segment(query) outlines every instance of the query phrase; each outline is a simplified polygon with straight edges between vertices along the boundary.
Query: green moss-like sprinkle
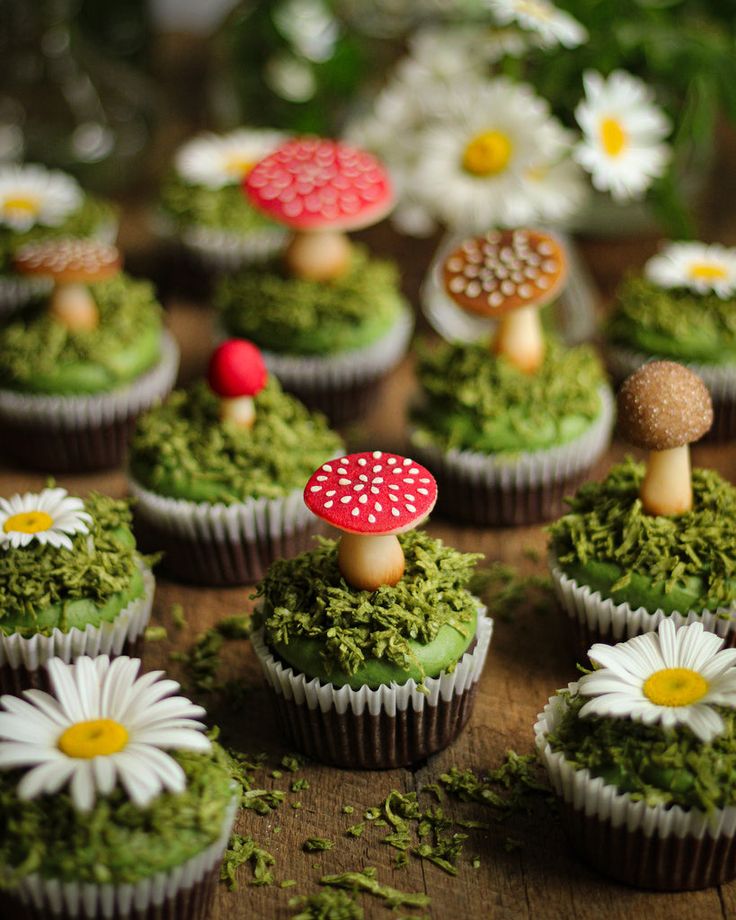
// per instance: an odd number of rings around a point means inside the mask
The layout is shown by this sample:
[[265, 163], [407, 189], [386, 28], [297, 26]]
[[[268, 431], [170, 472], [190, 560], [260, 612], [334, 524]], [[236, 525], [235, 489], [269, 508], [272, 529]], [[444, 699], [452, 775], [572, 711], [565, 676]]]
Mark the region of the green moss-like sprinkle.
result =
[[554, 341], [548, 341], [544, 362], [539, 371], [532, 375], [523, 373], [503, 358], [492, 355], [486, 343], [445, 344], [421, 355], [417, 372], [427, 400], [415, 413], [418, 443], [490, 453], [540, 449], [567, 442], [581, 435], [601, 412], [599, 389], [604, 383], [603, 369], [593, 350], [585, 345], [565, 349]]
[[197, 225], [245, 235], [268, 228], [275, 229], [276, 225], [267, 219], [251, 206], [242, 191], [239, 183], [224, 186], [218, 189], [213, 189], [188, 183], [175, 173], [171, 173], [164, 181], [161, 191], [161, 204], [163, 212], [180, 228]]
[[306, 853], [310, 853], [326, 851], [333, 849], [334, 845], [334, 842], [326, 838], [310, 837], [303, 844], [302, 848]]
[[310, 412], [294, 398], [284, 393], [275, 378], [271, 377], [265, 387], [255, 398], [256, 420], [252, 429], [246, 430], [221, 422], [219, 415], [219, 400], [204, 382], [187, 391], [175, 391], [165, 403], [139, 418], [132, 444], [131, 467], [134, 477], [144, 486], [160, 494], [189, 500], [231, 503], [247, 499], [280, 497], [303, 485], [316, 467], [341, 449], [340, 437], [328, 428], [323, 415]]
[[168, 636], [166, 628], [162, 626], [150, 626], [145, 629], [144, 636], [146, 642], [157, 642], [166, 640]]
[[292, 915], [291, 920], [364, 920], [364, 911], [357, 903], [354, 896], [341, 889], [327, 889], [312, 895], [306, 896], [299, 896], [289, 899], [289, 908], [299, 909], [299, 913]]
[[273, 884], [274, 879], [269, 867], [275, 865], [275, 859], [271, 853], [257, 845], [252, 837], [245, 837], [237, 833], [232, 835], [227, 849], [224, 855], [221, 868], [220, 879], [225, 882], [230, 890], [235, 890], [239, 887], [236, 874], [238, 868], [245, 863], [250, 863], [253, 870], [253, 877], [250, 881], [249, 885], [260, 886]]
[[381, 884], [378, 879], [376, 870], [372, 867], [367, 867], [361, 871], [323, 876], [320, 880], [320, 884], [334, 887], [343, 888], [351, 891], [368, 893], [383, 900], [388, 908], [407, 907], [425, 908], [432, 902], [429, 896], [423, 893], [406, 893], [390, 886]]
[[185, 613], [182, 603], [174, 602], [170, 608], [170, 614], [174, 625], [177, 630], [181, 630], [185, 627], [187, 622]]
[[355, 247], [352, 269], [344, 276], [328, 284], [300, 279], [285, 275], [278, 262], [223, 278], [215, 293], [215, 305], [220, 310], [225, 327], [230, 334], [252, 339], [261, 347], [277, 352], [311, 355], [331, 354], [368, 345], [389, 330], [397, 320], [403, 304], [398, 288], [398, 271], [393, 263], [368, 258], [367, 252], [360, 247]]

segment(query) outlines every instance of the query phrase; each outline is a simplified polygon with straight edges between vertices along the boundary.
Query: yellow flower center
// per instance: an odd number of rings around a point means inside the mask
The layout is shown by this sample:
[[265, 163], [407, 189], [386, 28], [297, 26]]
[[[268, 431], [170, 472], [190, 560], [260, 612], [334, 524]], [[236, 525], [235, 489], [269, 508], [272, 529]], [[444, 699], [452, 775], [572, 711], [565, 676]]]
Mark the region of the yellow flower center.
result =
[[602, 120], [600, 130], [602, 146], [607, 154], [612, 157], [618, 157], [623, 151], [627, 144], [627, 135], [621, 124], [616, 118], [611, 117], [607, 117]]
[[494, 175], [503, 171], [507, 166], [513, 152], [513, 145], [511, 139], [501, 131], [491, 130], [475, 136], [465, 147], [462, 164], [465, 170], [475, 175], [482, 176]]
[[253, 160], [237, 154], [232, 154], [225, 159], [224, 165], [224, 169], [227, 175], [241, 178], [251, 171], [254, 164]]
[[53, 517], [42, 511], [31, 511], [18, 513], [7, 518], [3, 525], [3, 529], [5, 533], [18, 532], [32, 534], [48, 530], [53, 526], [54, 522]]
[[100, 719], [80, 722], [72, 725], [62, 733], [58, 741], [58, 747], [63, 753], [72, 758], [89, 759], [99, 756], [106, 756], [119, 752], [126, 746], [129, 736], [124, 726], [113, 720], [107, 719]]
[[517, 0], [516, 7], [517, 14], [525, 14], [542, 21], [549, 21], [552, 17], [552, 8], [544, 5], [536, 0]]
[[9, 214], [26, 214], [32, 216], [36, 216], [40, 210], [40, 201], [36, 196], [26, 195], [19, 195], [6, 198], [3, 204], [4, 211]]
[[677, 707], [689, 705], [698, 701], [706, 694], [709, 688], [708, 682], [696, 671], [686, 668], [666, 668], [655, 672], [644, 683], [643, 692], [651, 702], [660, 706]]
[[714, 281], [724, 279], [727, 275], [726, 271], [722, 266], [711, 263], [693, 263], [689, 268], [689, 278], [696, 280]]

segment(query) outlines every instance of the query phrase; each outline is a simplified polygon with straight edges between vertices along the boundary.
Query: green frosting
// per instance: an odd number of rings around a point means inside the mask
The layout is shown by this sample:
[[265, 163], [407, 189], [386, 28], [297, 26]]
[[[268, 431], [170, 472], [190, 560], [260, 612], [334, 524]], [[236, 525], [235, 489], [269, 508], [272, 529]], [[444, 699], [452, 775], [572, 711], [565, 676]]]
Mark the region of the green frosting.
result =
[[12, 261], [15, 252], [25, 244], [47, 239], [65, 237], [93, 237], [105, 224], [114, 222], [117, 217], [116, 211], [111, 204], [87, 194], [77, 210], [69, 214], [63, 222], [57, 226], [36, 225], [26, 231], [17, 232], [8, 227], [0, 226], [0, 273], [8, 273], [13, 271]]
[[611, 342], [646, 354], [678, 361], [711, 364], [725, 364], [736, 363], [736, 298], [722, 299], [714, 293], [702, 295], [684, 288], [665, 289], [641, 277], [630, 277], [624, 283], [618, 293], [615, 311], [608, 325], [607, 332]]
[[302, 487], [316, 467], [339, 452], [342, 446], [339, 436], [328, 428], [324, 416], [309, 411], [293, 397], [283, 392], [277, 380], [272, 375], [263, 390], [255, 397], [256, 421], [250, 430], [220, 421], [220, 400], [203, 381], [188, 390], [176, 390], [165, 402], [139, 418], [131, 449], [131, 472], [141, 485], [159, 494], [187, 500], [232, 503], [251, 498], [276, 498]]
[[708, 743], [701, 742], [687, 726], [667, 731], [658, 725], [650, 726], [629, 719], [605, 717], [580, 718], [579, 713], [586, 698], [562, 691], [569, 704], [556, 730], [547, 737], [552, 750], [560, 753], [577, 769], [589, 769], [592, 775], [650, 805], [678, 805], [686, 809], [694, 808], [707, 811], [736, 805], [736, 710], [718, 707], [725, 723], [725, 732]]
[[20, 771], [0, 772], [0, 863], [3, 867], [0, 883], [8, 888], [33, 872], [45, 878], [100, 884], [134, 883], [160, 872], [177, 867], [204, 850], [220, 837], [228, 807], [235, 794], [226, 753], [214, 742], [211, 754], [176, 752], [171, 754], [184, 770], [187, 783], [185, 791], [179, 794], [162, 793], [144, 810], [130, 802], [124, 791], [118, 787], [109, 796], [99, 797], [89, 814], [76, 811], [68, 794], [44, 795], [30, 801], [19, 801], [15, 788], [22, 775]]
[[144, 594], [144, 585], [140, 570], [141, 557], [136, 551], [134, 538], [130, 529], [131, 513], [127, 502], [92, 493], [85, 501], [85, 509], [93, 518], [89, 534], [71, 535], [72, 551], [33, 541], [24, 547], [0, 550], [0, 630], [5, 634], [18, 632], [25, 636], [39, 634], [49, 635], [56, 627], [64, 631], [112, 621], [130, 602]]
[[404, 304], [398, 288], [398, 272], [394, 263], [370, 259], [363, 248], [355, 247], [352, 268], [346, 275], [330, 283], [310, 281], [287, 276], [275, 260], [264, 267], [253, 268], [222, 279], [215, 293], [215, 305], [221, 312], [223, 323], [229, 334], [251, 339], [261, 347], [275, 352], [308, 355], [332, 354], [369, 345], [383, 335], [396, 323]]
[[652, 612], [660, 608], [666, 613], [718, 608], [732, 604], [736, 599], [736, 548], [734, 542], [736, 523], [736, 489], [713, 470], [693, 470], [693, 510], [684, 514], [671, 517], [646, 515], [638, 498], [645, 467], [629, 459], [613, 467], [604, 481], [585, 484], [570, 502], [571, 511], [549, 527], [553, 550], [561, 567], [567, 575], [618, 603], [627, 602], [634, 608], [641, 606]]
[[354, 590], [345, 582], [337, 566], [337, 542], [323, 539], [317, 548], [292, 559], [275, 561], [255, 593], [262, 598], [259, 614], [269, 645], [290, 665], [310, 676], [338, 686], [348, 684], [355, 689], [366, 684], [372, 688], [394, 681], [401, 684], [413, 677], [417, 682], [453, 668], [475, 637], [477, 621], [477, 601], [466, 589], [480, 555], [460, 553], [420, 530], [398, 536], [405, 555], [405, 574], [395, 586], [382, 586], [374, 592]]
[[491, 353], [486, 343], [465, 343], [444, 344], [420, 356], [418, 376], [426, 397], [424, 403], [414, 414], [417, 430], [415, 436], [419, 444], [489, 453], [514, 452], [543, 449], [568, 442], [582, 435], [601, 412], [600, 388], [604, 383], [603, 369], [594, 351], [587, 345], [566, 349], [554, 340], [548, 340], [543, 366], [534, 374], [523, 373], [504, 358]]
[[102, 393], [124, 385], [135, 379], [156, 364], [160, 357], [162, 310], [155, 299], [152, 284], [134, 280], [122, 274], [89, 286], [99, 310], [100, 320], [98, 327], [90, 331], [71, 331], [54, 319], [43, 304], [38, 304], [21, 319], [0, 330], [0, 387], [32, 393], [65, 395]]
[[173, 172], [166, 178], [161, 191], [161, 205], [164, 212], [180, 228], [197, 225], [244, 235], [266, 229], [276, 229], [276, 225], [251, 206], [238, 184], [225, 185], [217, 190], [189, 183]]

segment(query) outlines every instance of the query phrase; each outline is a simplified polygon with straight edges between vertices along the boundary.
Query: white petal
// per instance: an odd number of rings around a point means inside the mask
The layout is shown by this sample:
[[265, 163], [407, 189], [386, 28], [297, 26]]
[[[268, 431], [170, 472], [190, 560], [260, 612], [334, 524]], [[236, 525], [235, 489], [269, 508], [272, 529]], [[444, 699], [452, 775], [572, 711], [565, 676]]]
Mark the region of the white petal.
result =
[[17, 713], [0, 713], [0, 738], [16, 742], [27, 742], [41, 746], [54, 746], [60, 734], [59, 726], [45, 717], [42, 713], [29, 707], [30, 712], [22, 715]]
[[191, 703], [183, 697], [175, 697], [160, 701], [140, 711], [126, 723], [135, 730], [147, 728], [149, 725], [162, 723], [170, 719], [180, 719], [188, 717], [195, 719], [203, 717], [207, 714], [203, 708]]
[[63, 759], [63, 755], [58, 749], [30, 744], [10, 741], [0, 744], [0, 768], [9, 769]]
[[86, 719], [91, 720], [100, 718], [100, 689], [95, 666], [92, 658], [84, 656], [77, 659], [74, 668], [74, 677], [80, 702]]
[[122, 783], [132, 801], [140, 807], [144, 807], [161, 791], [161, 784], [157, 776], [151, 773], [141, 761], [135, 756], [124, 751], [114, 755], [115, 767]]
[[40, 794], [53, 794], [63, 787], [75, 770], [75, 762], [67, 758], [62, 758], [44, 763], [27, 772], [21, 779], [17, 788], [19, 799], [26, 800], [34, 798]]
[[159, 778], [162, 783], [169, 791], [178, 793], [184, 791], [186, 784], [186, 776], [180, 765], [169, 755], [153, 746], [134, 743], [129, 745], [126, 750], [140, 759], [142, 763], [147, 765]]
[[73, 802], [76, 809], [82, 812], [87, 812], [91, 810], [95, 802], [96, 792], [91, 762], [84, 759], [70, 759], [74, 767], [69, 791]]
[[170, 748], [181, 750], [207, 752], [211, 750], [210, 742], [201, 732], [182, 729], [173, 729], [169, 730], [158, 728], [151, 728], [136, 732], [132, 740], [136, 743], [144, 743], [154, 745], [160, 748]]
[[72, 676], [72, 666], [66, 664], [58, 658], [52, 657], [49, 661], [47, 667], [53, 691], [69, 721], [75, 723], [86, 720], [85, 709], [79, 698], [76, 685]]
[[104, 717], [122, 721], [121, 714], [125, 712], [129, 704], [129, 699], [133, 694], [136, 675], [140, 667], [140, 661], [126, 656], [120, 656], [112, 661], [105, 675], [101, 689], [101, 695], [100, 710]]
[[711, 740], [723, 732], [724, 728], [724, 724], [720, 715], [713, 709], [709, 706], [696, 704], [688, 708], [687, 716], [682, 721], [689, 725], [692, 730], [702, 741], [707, 742]]
[[101, 795], [106, 796], [112, 792], [115, 786], [116, 774], [113, 756], [98, 756], [91, 759], [92, 768], [94, 775], [96, 785]]
[[58, 726], [64, 728], [68, 726], [69, 722], [65, 716], [62, 708], [56, 699], [46, 692], [34, 688], [23, 691], [25, 697], [39, 710]]

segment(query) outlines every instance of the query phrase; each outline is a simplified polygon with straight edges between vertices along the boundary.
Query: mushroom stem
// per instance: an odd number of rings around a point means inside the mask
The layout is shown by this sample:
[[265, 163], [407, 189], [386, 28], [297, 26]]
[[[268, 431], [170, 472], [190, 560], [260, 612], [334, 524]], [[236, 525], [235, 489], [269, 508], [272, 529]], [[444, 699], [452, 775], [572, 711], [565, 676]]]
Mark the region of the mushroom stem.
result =
[[523, 372], [531, 374], [537, 371], [543, 363], [545, 348], [538, 306], [528, 306], [516, 310], [500, 318], [498, 327], [491, 347], [495, 353], [503, 356]]
[[671, 516], [689, 511], [692, 507], [692, 489], [689, 445], [685, 444], [681, 446], [659, 451], [651, 450], [648, 457], [645, 476], [640, 489], [640, 496], [645, 514]]
[[242, 396], [234, 398], [221, 398], [220, 407], [220, 416], [223, 421], [229, 422], [239, 427], [248, 429], [253, 427], [256, 417], [254, 399], [250, 396]]
[[302, 279], [316, 281], [332, 281], [347, 273], [351, 260], [352, 247], [346, 235], [339, 231], [319, 230], [321, 231], [299, 232], [295, 233], [285, 252], [286, 265], [291, 274]]
[[338, 550], [338, 566], [345, 580], [355, 589], [373, 591], [383, 585], [395, 585], [403, 576], [405, 565], [404, 553], [395, 534], [375, 535], [344, 533], [341, 539]]
[[87, 285], [80, 283], [64, 283], [55, 285], [50, 299], [49, 310], [54, 319], [72, 331], [88, 331], [97, 327], [99, 323], [99, 310]]

